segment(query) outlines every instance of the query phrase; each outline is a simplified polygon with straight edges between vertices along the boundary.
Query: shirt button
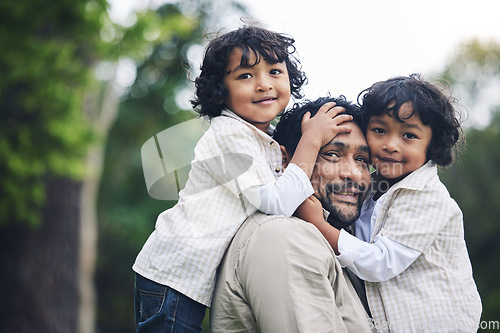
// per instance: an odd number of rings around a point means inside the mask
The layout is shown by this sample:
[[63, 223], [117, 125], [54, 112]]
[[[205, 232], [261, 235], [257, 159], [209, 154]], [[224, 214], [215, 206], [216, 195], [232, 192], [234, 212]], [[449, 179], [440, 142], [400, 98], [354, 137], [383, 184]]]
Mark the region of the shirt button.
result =
[[275, 170], [276, 173], [279, 173], [281, 169], [279, 168], [281, 167], [276, 167]]
[[275, 141], [271, 141], [270, 144], [270, 146], [275, 146]]

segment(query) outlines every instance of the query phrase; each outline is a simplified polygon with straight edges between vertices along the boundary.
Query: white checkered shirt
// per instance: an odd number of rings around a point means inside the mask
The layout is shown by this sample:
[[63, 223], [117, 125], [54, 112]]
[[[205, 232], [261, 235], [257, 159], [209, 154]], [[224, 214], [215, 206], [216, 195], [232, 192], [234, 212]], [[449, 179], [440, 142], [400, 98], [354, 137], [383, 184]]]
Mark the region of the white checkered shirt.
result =
[[210, 126], [195, 148], [195, 158], [192, 163], [188, 181], [185, 188], [179, 192], [179, 202], [172, 208], [161, 213], [157, 219], [155, 231], [151, 234], [137, 258], [133, 268], [135, 272], [153, 281], [168, 286], [205, 305], [210, 306], [215, 280], [215, 272], [230, 241], [243, 221], [256, 210], [241, 193], [247, 188], [273, 182], [281, 175], [282, 158], [278, 143], [269, 136], [243, 120], [232, 112], [225, 110], [222, 115], [213, 119]]
[[375, 327], [381, 332], [477, 332], [482, 309], [480, 297], [473, 278], [471, 265], [465, 243], [462, 212], [439, 179], [436, 165], [431, 161], [394, 185], [380, 200], [380, 208], [371, 241], [378, 233], [423, 253], [407, 269], [397, 276], [384, 282], [366, 282], [367, 295]]

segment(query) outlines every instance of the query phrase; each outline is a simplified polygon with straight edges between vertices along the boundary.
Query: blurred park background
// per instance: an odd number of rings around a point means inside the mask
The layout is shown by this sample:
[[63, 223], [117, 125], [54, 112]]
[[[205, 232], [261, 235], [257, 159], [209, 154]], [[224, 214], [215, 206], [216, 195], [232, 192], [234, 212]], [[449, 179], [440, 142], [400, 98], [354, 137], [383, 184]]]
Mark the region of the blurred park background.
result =
[[[165, 129], [195, 117], [188, 105], [193, 84], [188, 78], [196, 76], [200, 52], [212, 34], [232, 22], [231, 28], [241, 25], [240, 18], [249, 16], [248, 4], [228, 0], [187, 0], [143, 8], [119, 24], [109, 17], [109, 4], [104, 0], [77, 1], [71, 0], [1, 0], [0, 5], [0, 213], [0, 332], [121, 332], [134, 332], [133, 305], [134, 274], [131, 268], [137, 254], [154, 227], [156, 216], [176, 202], [155, 200], [148, 196], [141, 165], [141, 146], [151, 137]], [[500, 105], [498, 97], [500, 93], [500, 41], [471, 38], [460, 41], [440, 68], [423, 74], [427, 79], [448, 82], [460, 104], [467, 141], [457, 164], [441, 172], [442, 179], [463, 211], [467, 243], [477, 285], [483, 301], [483, 322], [499, 322], [500, 318], [500, 286], [498, 282], [500, 249]], [[487, 106], [481, 125], [471, 121], [477, 105]], [[355, 72], [355, 64], [346, 64], [353, 68], [352, 81], [364, 74]], [[349, 52], [387, 52], [387, 50], [364, 50], [360, 48]], [[310, 39], [322, 34], [311, 28]], [[324, 88], [334, 95], [345, 93]]]

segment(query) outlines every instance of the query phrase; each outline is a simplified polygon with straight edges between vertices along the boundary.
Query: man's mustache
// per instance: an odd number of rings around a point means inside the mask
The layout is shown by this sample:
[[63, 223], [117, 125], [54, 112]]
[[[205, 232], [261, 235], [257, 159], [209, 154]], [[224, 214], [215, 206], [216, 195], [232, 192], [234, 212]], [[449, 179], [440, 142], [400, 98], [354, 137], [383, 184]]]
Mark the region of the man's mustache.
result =
[[333, 193], [345, 192], [345, 191], [354, 189], [360, 192], [359, 194], [364, 193], [367, 189], [367, 187], [362, 184], [359, 184], [355, 182], [351, 181], [346, 181], [342, 183], [330, 183], [325, 186], [326, 190], [328, 194]]

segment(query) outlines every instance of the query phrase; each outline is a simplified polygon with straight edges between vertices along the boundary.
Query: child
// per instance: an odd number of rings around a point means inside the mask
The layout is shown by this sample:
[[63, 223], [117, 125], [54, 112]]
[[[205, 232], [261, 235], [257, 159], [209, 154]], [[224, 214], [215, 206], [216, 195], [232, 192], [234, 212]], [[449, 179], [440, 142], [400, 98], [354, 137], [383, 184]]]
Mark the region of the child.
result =
[[271, 138], [270, 122], [289, 104], [290, 96], [301, 97], [300, 90], [306, 79], [294, 55], [293, 38], [257, 27], [243, 27], [213, 39], [206, 48], [200, 76], [196, 80], [196, 96], [192, 103], [200, 114], [211, 118], [211, 125], [195, 147], [195, 156], [186, 186], [179, 194], [179, 201], [174, 207], [159, 214], [156, 227], [139, 254], [133, 267], [137, 274], [135, 287], [136, 325], [138, 330], [161, 330], [200, 331], [206, 307], [210, 305], [215, 282], [215, 273], [226, 248], [242, 222], [257, 210], [270, 214], [291, 216], [295, 210], [313, 191], [309, 180], [319, 149], [339, 132], [349, 132], [349, 128], [338, 125], [353, 118], [346, 115], [335, 116], [344, 109], [328, 102], [315, 117], [304, 116], [302, 126], [303, 136], [289, 166], [282, 172], [282, 156], [278, 143]]
[[414, 74], [408, 77], [397, 77], [375, 84], [361, 93], [365, 132], [370, 151], [370, 160], [376, 171], [373, 176], [374, 194], [369, 196], [364, 208], [372, 206], [373, 212], [370, 218], [362, 218], [356, 222], [356, 234], [361, 240], [343, 231], [339, 231], [318, 218], [310, 218], [327, 239], [338, 255], [338, 261], [366, 282], [366, 291], [374, 326], [380, 332], [477, 332], [482, 308], [480, 299], [472, 274], [472, 270], [464, 238], [462, 212], [438, 178], [437, 165], [444, 167], [453, 161], [453, 149], [460, 137], [461, 129], [450, 100], [435, 86]]

